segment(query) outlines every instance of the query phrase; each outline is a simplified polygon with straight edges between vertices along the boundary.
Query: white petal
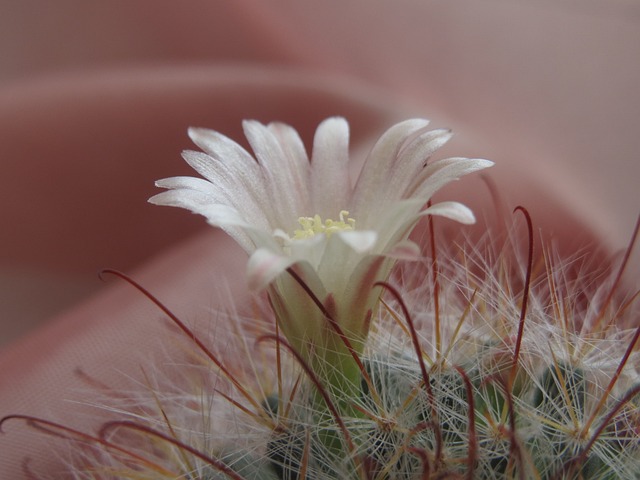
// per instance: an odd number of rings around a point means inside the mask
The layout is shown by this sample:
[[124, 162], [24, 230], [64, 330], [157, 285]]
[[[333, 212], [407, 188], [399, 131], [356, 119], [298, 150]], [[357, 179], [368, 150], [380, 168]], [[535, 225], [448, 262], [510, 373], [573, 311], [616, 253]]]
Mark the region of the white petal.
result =
[[377, 193], [383, 189], [389, 178], [389, 173], [395, 162], [402, 145], [411, 135], [427, 126], [430, 121], [422, 119], [412, 119], [394, 125], [382, 135], [373, 148], [366, 160], [355, 186], [353, 201], [353, 210], [351, 214], [358, 220], [366, 221], [371, 204], [375, 204]]
[[291, 237], [285, 232], [281, 229], [278, 228], [273, 231], [272, 236], [277, 239], [281, 241], [285, 245], [291, 242]]
[[194, 143], [210, 156], [219, 161], [223, 161], [243, 170], [255, 170], [258, 166], [257, 161], [239, 144], [222, 134], [213, 130], [197, 128], [189, 128], [188, 132], [189, 136]]
[[344, 291], [348, 287], [347, 283], [350, 279], [350, 274], [362, 260], [362, 257], [367, 255], [375, 246], [377, 239], [377, 233], [373, 231], [357, 230], [355, 231], [343, 231], [334, 233], [326, 242], [325, 248], [318, 266], [318, 274], [326, 288], [335, 293]]
[[224, 166], [224, 172], [228, 178], [240, 177], [244, 179], [249, 178], [255, 183], [260, 171], [257, 161], [240, 145], [220, 133], [211, 130], [190, 128], [189, 135], [192, 141], [207, 154], [203, 157], [189, 158], [183, 155], [189, 164], [204, 177], [211, 181], [217, 180], [220, 175], [220, 165]]
[[375, 213], [376, 216], [371, 219], [370, 225], [363, 226], [361, 228], [376, 229], [379, 236], [375, 251], [383, 255], [397, 243], [408, 235], [408, 230], [417, 220], [420, 212], [426, 202], [422, 199], [410, 199], [392, 203], [385, 208], [378, 209]]
[[349, 139], [349, 125], [343, 118], [336, 117], [327, 119], [320, 124], [315, 133], [311, 163], [312, 195], [312, 203], [314, 211], [309, 214], [318, 214], [324, 218], [336, 218], [342, 210], [346, 208], [351, 189], [348, 169], [349, 155], [348, 149]]
[[[384, 214], [380, 221], [377, 233], [378, 237], [375, 246], [369, 254], [387, 256], [398, 243], [406, 239], [415, 224], [419, 218], [418, 214], [423, 205], [413, 205], [407, 206], [400, 204], [395, 204], [392, 209]], [[391, 257], [395, 257], [392, 253]]]
[[278, 143], [283, 153], [288, 159], [287, 164], [294, 184], [293, 191], [298, 193], [298, 211], [307, 214], [312, 210], [308, 193], [306, 192], [310, 192], [310, 163], [303, 143], [297, 131], [289, 125], [277, 122], [272, 122], [267, 127], [274, 136]]
[[211, 196], [203, 192], [186, 189], [176, 189], [159, 193], [148, 199], [148, 202], [156, 205], [180, 207], [188, 209], [195, 213], [200, 213], [200, 210], [206, 207], [211, 201]]
[[239, 212], [232, 207], [226, 205], [214, 204], [209, 204], [202, 207], [197, 211], [193, 211], [205, 216], [209, 224], [223, 228], [230, 227], [252, 228], [239, 213]]
[[445, 185], [463, 176], [489, 167], [493, 165], [492, 161], [481, 159], [455, 158], [450, 158], [437, 161], [427, 166], [415, 180], [412, 189], [407, 192], [412, 196], [428, 200], [434, 193]]
[[215, 131], [205, 129], [189, 128], [189, 135], [193, 142], [205, 151], [208, 155], [197, 152], [188, 151], [183, 153], [183, 157], [189, 165], [218, 188], [225, 191], [227, 202], [243, 212], [245, 216], [261, 227], [270, 230], [269, 226], [277, 223], [278, 219], [273, 210], [269, 206], [273, 194], [267, 187], [267, 180], [258, 162], [241, 146], [227, 137]]
[[467, 207], [461, 203], [448, 201], [449, 202], [443, 202], [433, 205], [421, 212], [421, 216], [426, 215], [435, 215], [445, 217], [459, 222], [465, 224], [475, 224], [475, 217], [472, 211]]
[[405, 143], [402, 147], [399, 153], [400, 159], [403, 163], [409, 161], [421, 166], [425, 165], [430, 156], [443, 146], [452, 138], [453, 134], [450, 129], [433, 129], [435, 130], [423, 131], [414, 139]]
[[295, 168], [290, 163], [290, 159], [283, 150], [273, 132], [263, 125], [255, 121], [244, 121], [243, 126], [245, 134], [261, 166], [265, 179], [269, 197], [264, 200], [270, 203], [272, 213], [277, 220], [272, 226], [282, 228], [287, 231], [293, 228], [305, 202], [300, 200], [309, 195], [306, 190], [301, 190], [302, 187], [296, 179], [298, 175], [294, 174]]
[[264, 248], [260, 248], [255, 251], [249, 259], [247, 267], [247, 272], [249, 288], [254, 291], [260, 291], [267, 287], [274, 279], [288, 268], [296, 262], [291, 257], [285, 256]]
[[352, 230], [348, 231], [343, 231], [333, 234], [336, 235], [355, 252], [359, 254], [367, 253], [373, 249], [376, 243], [378, 236], [377, 232], [370, 230]]
[[317, 272], [323, 284], [330, 292], [342, 292], [346, 287], [346, 283], [349, 279], [349, 274], [353, 268], [361, 259], [361, 255], [356, 254], [352, 248], [336, 233], [332, 235], [329, 239], [325, 239], [325, 247], [321, 258], [317, 266]]
[[256, 228], [246, 222], [239, 212], [232, 207], [225, 204], [214, 203], [209, 195], [197, 191], [185, 189], [177, 189], [159, 193], [148, 200], [151, 204], [184, 208], [205, 217], [210, 225], [221, 228], [234, 239], [247, 252], [253, 251], [256, 245], [260, 245], [265, 243], [256, 243], [255, 238], [260, 236], [256, 234]]
[[382, 256], [372, 255], [364, 257], [352, 271], [343, 291], [335, 293], [341, 297], [343, 307], [341, 325], [346, 333], [358, 339], [366, 338], [368, 324], [364, 322], [363, 316], [368, 310], [373, 309], [381, 291], [379, 287], [374, 287], [375, 281], [386, 280], [392, 261]]
[[202, 192], [182, 189], [177, 189], [160, 193], [152, 197], [148, 201], [152, 204], [185, 208], [195, 213], [205, 216], [210, 224], [219, 227], [233, 226], [242, 227], [250, 227], [250, 225], [234, 207], [224, 204], [220, 204], [212, 202], [210, 197]]
[[208, 181], [203, 179], [194, 177], [181, 176], [179, 177], [174, 177], [157, 180], [154, 186], [167, 189], [184, 189], [200, 191], [204, 193], [212, 193], [215, 191], [215, 187]]
[[[326, 326], [326, 320], [310, 294], [302, 288], [300, 283], [289, 274], [281, 274], [275, 279], [268, 289], [270, 302], [277, 316], [281, 330], [287, 338], [298, 351], [305, 351], [308, 347], [309, 339], [318, 339]], [[301, 262], [291, 266], [305, 286], [312, 292], [314, 297], [321, 301], [326, 298], [327, 292], [313, 268], [304, 262]]]
[[309, 238], [293, 240], [289, 246], [290, 256], [301, 261], [303, 260], [310, 264], [313, 268], [317, 268], [323, 258], [324, 252], [328, 242], [324, 234], [319, 234]]
[[305, 147], [297, 131], [290, 126], [279, 122], [273, 122], [267, 125], [268, 130], [273, 134], [287, 158], [290, 166], [294, 167], [296, 176], [300, 178], [306, 184], [309, 171], [309, 159], [306, 152]]
[[234, 163], [234, 159], [218, 160], [202, 152], [186, 151], [182, 155], [189, 165], [210, 181], [215, 190], [214, 198], [216, 202], [230, 205], [241, 211], [246, 219], [262, 228], [270, 230], [269, 224], [272, 219], [268, 205], [269, 194], [265, 188], [263, 175], [254, 159], [250, 159], [253, 165], [249, 171]]
[[431, 155], [445, 144], [453, 135], [450, 130], [442, 129], [423, 132], [415, 139], [402, 147], [398, 159], [389, 173], [389, 179], [383, 186], [383, 190], [378, 192], [381, 203], [396, 201], [402, 198], [407, 198], [406, 194], [426, 164]]
[[398, 242], [385, 256], [395, 259], [400, 260], [405, 260], [412, 261], [420, 259], [423, 256], [420, 247], [416, 243], [408, 239]]

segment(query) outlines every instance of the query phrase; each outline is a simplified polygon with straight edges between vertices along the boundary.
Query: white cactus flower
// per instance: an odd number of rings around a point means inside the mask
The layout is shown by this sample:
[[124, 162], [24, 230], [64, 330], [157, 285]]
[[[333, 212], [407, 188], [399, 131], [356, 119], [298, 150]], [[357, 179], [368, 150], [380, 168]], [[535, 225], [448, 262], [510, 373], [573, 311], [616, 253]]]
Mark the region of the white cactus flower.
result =
[[[190, 138], [205, 152], [186, 151], [183, 158], [204, 178], [176, 177], [158, 181], [156, 185], [169, 190], [150, 198], [151, 203], [185, 208], [204, 216], [211, 225], [222, 228], [249, 254], [248, 271], [249, 286], [256, 290], [267, 288], [284, 333], [299, 352], [320, 347], [342, 350], [339, 344], [326, 345], [326, 312], [330, 314], [359, 352], [367, 334], [371, 312], [380, 293], [373, 288], [374, 282], [386, 279], [395, 259], [418, 254], [418, 247], [407, 239], [411, 231], [422, 215], [440, 215], [468, 224], [475, 221], [472, 211], [458, 202], [444, 202], [422, 209], [438, 188], [462, 176], [491, 166], [492, 162], [481, 159], [451, 158], [428, 163], [431, 155], [452, 137], [448, 130], [427, 130], [428, 120], [414, 119], [398, 123], [385, 132], [372, 149], [356, 179], [349, 178], [349, 126], [343, 118], [329, 118], [321, 123], [316, 132], [310, 160], [298, 134], [292, 127], [279, 123], [263, 125], [255, 121], [244, 121], [244, 131], [256, 157], [228, 138], [212, 130], [190, 129]], [[300, 279], [324, 306], [324, 314], [301, 287]], [[284, 272], [290, 268], [298, 274], [298, 282]]]

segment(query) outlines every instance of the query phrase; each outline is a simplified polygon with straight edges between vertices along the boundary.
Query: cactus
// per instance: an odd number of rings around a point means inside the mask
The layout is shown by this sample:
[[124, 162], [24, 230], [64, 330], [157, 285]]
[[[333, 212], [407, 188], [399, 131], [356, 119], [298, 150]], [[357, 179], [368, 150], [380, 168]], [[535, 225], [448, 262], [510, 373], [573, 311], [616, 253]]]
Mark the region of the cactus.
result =
[[[344, 398], [324, 385], [310, 366], [277, 335], [276, 323], [263, 321], [269, 312], [266, 305], [250, 318], [231, 313], [223, 322], [237, 322], [234, 354], [211, 342], [206, 352], [192, 349], [189, 365], [180, 361], [180, 383], [159, 384], [149, 392], [139, 392], [142, 409], [133, 411], [94, 434], [95, 446], [74, 459], [75, 479], [129, 478], [134, 479], [188, 478], [214, 480], [230, 478], [250, 480], [475, 478], [490, 479], [597, 479], [638, 478], [640, 467], [640, 418], [637, 340], [637, 308], [630, 300], [616, 307], [609, 294], [618, 284], [596, 276], [570, 281], [571, 262], [553, 266], [548, 255], [545, 272], [525, 283], [520, 275], [533, 270], [504, 249], [490, 265], [476, 247], [470, 252], [440, 247], [437, 277], [432, 276], [432, 261], [401, 265], [388, 283], [377, 286], [385, 291], [366, 346], [359, 358], [362, 370], [359, 396]], [[254, 362], [237, 365], [236, 358], [260, 358]], [[318, 409], [318, 394], [329, 408]], [[349, 404], [352, 415], [338, 405]], [[600, 278], [600, 287], [594, 287], [592, 279]], [[440, 305], [437, 323], [434, 304]], [[211, 356], [223, 367], [211, 365]], [[86, 444], [87, 439], [68, 435]]]

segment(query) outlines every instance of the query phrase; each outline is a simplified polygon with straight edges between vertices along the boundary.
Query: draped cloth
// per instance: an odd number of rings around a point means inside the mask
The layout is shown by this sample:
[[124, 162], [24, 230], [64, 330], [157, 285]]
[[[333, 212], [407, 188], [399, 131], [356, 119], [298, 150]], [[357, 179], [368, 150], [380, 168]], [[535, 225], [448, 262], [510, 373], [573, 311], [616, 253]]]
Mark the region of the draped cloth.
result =
[[[497, 162], [490, 175], [507, 206], [526, 205], [537, 226], [569, 253], [574, 245], [590, 241], [610, 253], [626, 244], [640, 206], [637, 120], [640, 109], [640, 62], [636, 59], [640, 37], [640, 7], [632, 1], [448, 1], [374, 0], [308, 2], [251, 0], [179, 4], [171, 1], [56, 2], [55, 7], [43, 1], [5, 3], [0, 22], [0, 151], [3, 170], [0, 247], [0, 342], [0, 414], [32, 414], [89, 431], [98, 423], [94, 410], [77, 404], [98, 401], [104, 393], [88, 387], [84, 373], [114, 388], [156, 349], [166, 326], [159, 312], [135, 290], [112, 279], [102, 284], [95, 273], [103, 266], [129, 271], [193, 326], [204, 328], [212, 310], [245, 301], [244, 256], [223, 233], [207, 229], [198, 217], [146, 204], [156, 178], [190, 173], [179, 157], [180, 150], [191, 147], [185, 134], [188, 126], [209, 127], [240, 141], [240, 123], [243, 118], [290, 123], [299, 130], [308, 146], [318, 121], [330, 115], [344, 115], [351, 124], [354, 156], [366, 154], [364, 147], [393, 122], [412, 116], [425, 116], [457, 133], [446, 154], [489, 158]], [[33, 471], [58, 472], [59, 461], [45, 445], [49, 440], [19, 423], [7, 423], [0, 437], [0, 478], [24, 479], [24, 458]], [[483, 220], [496, 210], [485, 184], [477, 178], [445, 190], [439, 198], [460, 200], [472, 207], [482, 221], [469, 234], [482, 235]]]

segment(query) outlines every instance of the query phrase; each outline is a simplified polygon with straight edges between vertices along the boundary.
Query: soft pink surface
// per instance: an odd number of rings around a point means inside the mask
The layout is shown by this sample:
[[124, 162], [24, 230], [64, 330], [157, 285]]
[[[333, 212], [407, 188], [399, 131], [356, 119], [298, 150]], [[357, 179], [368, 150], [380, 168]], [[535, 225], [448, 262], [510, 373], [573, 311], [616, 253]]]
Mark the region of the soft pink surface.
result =
[[[179, 243], [204, 227], [201, 219], [182, 212], [146, 205], [155, 178], [191, 172], [178, 156], [181, 149], [191, 147], [185, 134], [188, 125], [207, 126], [241, 140], [240, 119], [281, 120], [297, 126], [308, 143], [319, 119], [339, 113], [351, 120], [355, 145], [410, 113], [434, 118], [438, 126], [452, 126], [458, 135], [446, 153], [489, 157], [499, 163], [491, 174], [510, 205], [524, 203], [547, 233], [572, 243], [592, 229], [606, 247], [618, 248], [625, 244], [640, 206], [637, 117], [640, 113], [639, 7], [619, 0], [604, 2], [413, 1], [299, 2], [289, 1], [189, 2], [187, 7], [169, 1], [57, 2], [55, 7], [44, 1], [4, 2], [1, 19], [0, 150], [4, 179], [0, 204], [3, 331], [19, 331], [20, 312], [35, 308], [39, 319], [97, 286], [105, 293], [57, 318], [0, 354], [0, 414], [28, 413], [87, 426], [88, 422], [68, 400], [87, 399], [72, 371], [78, 366], [116, 386], [121, 371], [134, 370], [153, 344], [159, 316], [138, 294], [123, 286], [102, 288], [94, 273], [103, 266], [130, 270], [170, 246], [175, 247], [141, 270], [140, 278], [177, 311], [193, 322], [204, 319], [203, 309], [216, 306], [218, 276], [230, 274], [236, 298], [242, 298], [243, 257], [223, 235], [209, 232], [185, 243]], [[22, 457], [34, 456], [34, 469], [51, 458], [22, 425], [12, 423], [0, 437], [0, 478], [19, 479]], [[442, 197], [464, 200], [477, 211], [492, 207], [484, 186], [476, 177], [444, 192]], [[33, 281], [26, 290], [12, 279], [20, 275]], [[14, 302], [23, 293], [27, 302]]]

